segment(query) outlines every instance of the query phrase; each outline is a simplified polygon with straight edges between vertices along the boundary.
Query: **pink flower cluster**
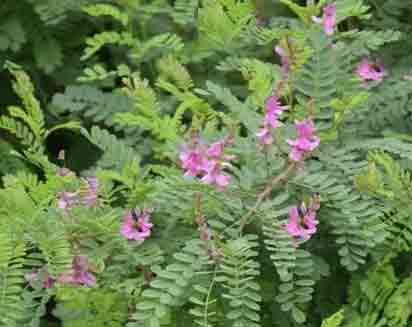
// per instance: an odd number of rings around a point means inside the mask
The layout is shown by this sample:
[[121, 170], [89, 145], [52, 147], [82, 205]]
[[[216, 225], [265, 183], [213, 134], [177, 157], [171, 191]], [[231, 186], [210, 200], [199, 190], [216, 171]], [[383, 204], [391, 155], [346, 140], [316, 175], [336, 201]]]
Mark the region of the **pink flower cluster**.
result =
[[67, 213], [72, 207], [78, 203], [78, 193], [76, 192], [60, 192], [58, 195], [58, 208], [62, 210]]
[[383, 65], [379, 63], [370, 61], [366, 58], [363, 58], [361, 62], [357, 65], [356, 71], [357, 75], [361, 78], [365, 86], [367, 86], [367, 82], [373, 81], [380, 82], [384, 79], [383, 78], [388, 74], [385, 70]]
[[328, 4], [330, 5], [326, 5], [323, 9], [323, 16], [322, 18], [316, 17], [312, 17], [312, 19], [315, 23], [322, 24], [323, 24], [323, 27], [325, 34], [329, 36], [334, 34], [335, 29], [336, 25], [336, 5], [334, 4]]
[[98, 179], [95, 177], [91, 177], [86, 179], [86, 183], [87, 183], [86, 189], [83, 195], [82, 196], [82, 201], [84, 205], [88, 207], [92, 207], [96, 206], [98, 197], [98, 185], [99, 187]]
[[273, 138], [272, 131], [279, 127], [281, 124], [278, 119], [285, 107], [282, 107], [279, 100], [277, 96], [273, 95], [267, 99], [265, 108], [266, 110], [265, 114], [262, 128], [256, 133], [257, 138], [262, 145], [269, 145], [273, 143]]
[[320, 206], [318, 199], [311, 199], [308, 209], [303, 202], [300, 207], [292, 207], [289, 211], [289, 218], [288, 222], [285, 227], [285, 229], [289, 235], [300, 241], [306, 241], [310, 239], [315, 232], [316, 234], [318, 222], [316, 219], [316, 213]]
[[93, 207], [97, 205], [98, 195], [98, 180], [94, 177], [89, 177], [91, 178], [86, 178], [85, 183], [86, 184], [85, 189], [80, 191], [74, 192], [62, 192], [58, 194], [58, 208], [68, 213], [73, 206], [81, 204], [85, 205], [87, 207]]
[[298, 135], [297, 139], [293, 140], [287, 140], [287, 143], [292, 147], [291, 151], [289, 155], [290, 160], [296, 162], [300, 162], [304, 160], [305, 155], [310, 153], [316, 149], [319, 145], [320, 141], [319, 137], [315, 135], [315, 127], [313, 121], [310, 119], [306, 119], [302, 121], [296, 121], [295, 125]]
[[64, 284], [81, 285], [92, 287], [96, 286], [96, 279], [94, 275], [89, 271], [89, 267], [88, 258], [83, 255], [78, 255], [73, 258], [72, 269], [62, 274], [58, 277], [57, 281]]
[[153, 225], [150, 221], [150, 215], [153, 211], [150, 209], [145, 209], [141, 211], [134, 209], [126, 213], [120, 231], [121, 235], [127, 239], [134, 240], [142, 242], [146, 239], [151, 236], [151, 229]]
[[90, 287], [96, 286], [96, 279], [94, 275], [89, 271], [89, 266], [87, 257], [82, 255], [78, 255], [73, 258], [72, 267], [70, 270], [58, 276], [57, 280], [50, 275], [44, 267], [34, 272], [29, 273], [25, 275], [25, 278], [29, 283], [32, 287], [35, 287], [36, 283], [41, 282], [41, 287], [47, 289], [53, 287], [56, 281], [63, 284], [79, 285], [84, 285]]
[[35, 271], [25, 274], [25, 278], [33, 288], [37, 286], [35, 285], [41, 282], [41, 287], [46, 289], [50, 288], [54, 286], [56, 280], [51, 276], [50, 275], [47, 270], [43, 267]]
[[233, 156], [225, 155], [224, 152], [226, 145], [232, 142], [228, 139], [217, 141], [208, 147], [197, 137], [192, 140], [192, 144], [188, 145], [185, 145], [180, 154], [181, 167], [185, 171], [184, 176], [200, 177], [203, 183], [217, 186], [218, 190], [222, 190], [229, 185], [230, 180], [230, 176], [224, 173], [223, 169], [231, 166], [229, 162], [235, 158]]

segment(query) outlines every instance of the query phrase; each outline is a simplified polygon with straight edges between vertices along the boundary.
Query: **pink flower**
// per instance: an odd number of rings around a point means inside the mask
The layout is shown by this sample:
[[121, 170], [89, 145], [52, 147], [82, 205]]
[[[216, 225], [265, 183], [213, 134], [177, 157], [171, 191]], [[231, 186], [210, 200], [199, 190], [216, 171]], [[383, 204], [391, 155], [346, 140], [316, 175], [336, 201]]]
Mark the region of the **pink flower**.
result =
[[78, 255], [73, 258], [72, 267], [69, 271], [61, 274], [58, 278], [58, 282], [65, 284], [79, 285], [83, 285], [87, 286], [92, 287], [96, 286], [96, 279], [94, 275], [89, 272], [89, 267], [88, 258], [82, 255]]
[[267, 99], [266, 104], [266, 112], [264, 120], [264, 124], [269, 126], [273, 128], [274, 129], [280, 126], [280, 122], [278, 120], [279, 116], [280, 116], [284, 109], [281, 105], [279, 100], [278, 100], [277, 96], [272, 96]]
[[361, 62], [358, 65], [356, 71], [357, 75], [362, 79], [365, 84], [369, 81], [374, 81], [381, 82], [384, 76], [388, 75], [387, 74], [382, 64], [375, 63], [370, 61], [366, 58], [363, 58]]
[[189, 147], [185, 146], [179, 157], [181, 161], [181, 166], [185, 171], [185, 176], [190, 176], [195, 177], [202, 173], [203, 166], [206, 164], [205, 151], [205, 147], [198, 140], [194, 140], [193, 144]]
[[63, 177], [66, 176], [73, 176], [75, 175], [74, 172], [73, 172], [67, 168], [63, 167], [58, 170], [58, 175]]
[[81, 188], [78, 192], [60, 192], [58, 195], [58, 208], [68, 213], [73, 206], [82, 204], [88, 207], [92, 207], [97, 204], [98, 196], [97, 192], [98, 188], [98, 180], [94, 177], [86, 178], [86, 187]]
[[270, 130], [268, 127], [262, 127], [256, 134], [260, 144], [264, 145], [268, 145], [272, 144], [274, 139]]
[[288, 56], [287, 56], [286, 52], [282, 47], [278, 46], [275, 47], [275, 52], [280, 56], [281, 60], [281, 69], [284, 76], [287, 76], [289, 72], [290, 65], [290, 61]]
[[224, 174], [222, 170], [222, 166], [223, 164], [217, 161], [213, 160], [208, 163], [207, 167], [205, 167], [206, 174], [202, 177], [201, 181], [207, 184], [212, 185], [216, 185], [219, 190], [222, 190], [229, 185], [230, 180], [230, 176], [226, 174]]
[[320, 140], [315, 134], [314, 136], [315, 130], [314, 124], [311, 119], [307, 119], [301, 122], [297, 121], [295, 123], [295, 127], [297, 131], [298, 135], [297, 139], [293, 140], [287, 140], [287, 143], [293, 147], [288, 157], [293, 161], [298, 162], [303, 160], [305, 155], [312, 152], [319, 146]]
[[45, 268], [41, 268], [36, 271], [25, 274], [25, 279], [29, 282], [30, 286], [35, 287], [38, 282], [41, 282], [41, 287], [47, 289], [53, 287], [54, 283], [55, 283], [55, 279], [51, 277]]
[[312, 17], [312, 20], [316, 23], [323, 23], [323, 28], [326, 35], [333, 35], [336, 25], [336, 5], [334, 4], [329, 4], [323, 8], [323, 15], [322, 19], [318, 17]]
[[87, 188], [85, 193], [82, 195], [83, 204], [88, 207], [93, 207], [97, 204], [98, 194], [97, 195], [99, 185], [98, 180], [96, 177], [90, 177], [86, 179], [87, 184]]
[[225, 145], [225, 141], [223, 140], [213, 143], [208, 149], [207, 152], [207, 156], [213, 158], [220, 158], [223, 154], [224, 149]]
[[323, 8], [323, 15], [324, 13], [323, 22], [325, 34], [329, 35], [333, 35], [335, 27], [336, 23], [336, 5], [334, 4], [329, 4]]
[[281, 104], [277, 96], [273, 95], [267, 99], [265, 107], [266, 110], [264, 118], [262, 127], [256, 134], [257, 137], [262, 145], [268, 145], [273, 143], [273, 137], [270, 131], [278, 128], [281, 124], [278, 119], [284, 109]]
[[300, 208], [296, 207], [292, 207], [289, 211], [289, 218], [288, 222], [285, 227], [285, 229], [289, 235], [300, 241], [306, 241], [310, 239], [315, 232], [316, 234], [318, 222], [316, 219], [316, 212], [319, 208], [319, 205], [312, 199], [308, 210], [303, 202]]
[[142, 211], [138, 210], [132, 210], [125, 215], [122, 226], [120, 231], [121, 235], [130, 240], [134, 240], [143, 242], [146, 239], [151, 236], [151, 229], [153, 225], [150, 221], [150, 214], [153, 210], [146, 209]]
[[58, 196], [58, 208], [65, 211], [67, 213], [73, 206], [77, 204], [79, 200], [77, 192], [60, 192]]
[[200, 177], [203, 183], [212, 185], [216, 185], [219, 190], [223, 190], [228, 185], [230, 180], [230, 176], [223, 173], [223, 169], [230, 166], [229, 161], [233, 160], [234, 156], [224, 155], [225, 146], [233, 141], [227, 138], [226, 139], [218, 141], [206, 148], [204, 144], [195, 139], [191, 147], [185, 146], [183, 151], [181, 152], [180, 157], [182, 167], [185, 171], [185, 176]]
[[299, 237], [305, 235], [305, 231], [303, 227], [301, 226], [300, 222], [300, 218], [299, 214], [298, 209], [297, 207], [292, 207], [289, 211], [289, 218], [288, 222], [286, 226], [286, 230], [289, 234], [290, 235], [294, 237]]

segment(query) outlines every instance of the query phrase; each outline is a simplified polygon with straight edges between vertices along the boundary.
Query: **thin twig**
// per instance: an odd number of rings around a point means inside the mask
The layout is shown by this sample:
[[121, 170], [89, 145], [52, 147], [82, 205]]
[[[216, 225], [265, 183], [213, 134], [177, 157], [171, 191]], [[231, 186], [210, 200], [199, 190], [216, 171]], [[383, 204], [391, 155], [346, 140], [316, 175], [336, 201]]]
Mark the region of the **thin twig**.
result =
[[273, 177], [266, 186], [265, 188], [258, 196], [254, 206], [240, 219], [240, 230], [242, 230], [246, 224], [248, 220], [259, 208], [262, 203], [265, 199], [272, 191], [275, 186], [279, 183], [286, 179], [289, 175], [295, 168], [296, 167], [295, 163], [291, 163], [282, 173], [278, 175]]

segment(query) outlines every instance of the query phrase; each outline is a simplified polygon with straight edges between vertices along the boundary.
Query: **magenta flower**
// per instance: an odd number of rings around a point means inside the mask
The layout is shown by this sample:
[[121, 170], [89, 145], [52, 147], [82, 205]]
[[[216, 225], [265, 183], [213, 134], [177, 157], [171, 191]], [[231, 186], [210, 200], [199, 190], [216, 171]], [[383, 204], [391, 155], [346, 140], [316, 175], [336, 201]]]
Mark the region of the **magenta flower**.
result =
[[319, 146], [320, 140], [315, 134], [314, 136], [315, 131], [314, 122], [310, 119], [306, 119], [302, 122], [296, 121], [295, 123], [295, 127], [297, 131], [298, 135], [297, 139], [293, 140], [287, 140], [287, 143], [293, 147], [288, 157], [293, 161], [298, 162], [303, 160], [305, 155], [310, 153], [316, 149]]
[[357, 75], [362, 79], [365, 85], [366, 85], [366, 83], [370, 81], [374, 81], [381, 82], [382, 80], [387, 74], [385, 70], [383, 65], [378, 63], [369, 61], [367, 58], [363, 58], [361, 62], [358, 65], [356, 71]]
[[55, 279], [51, 277], [45, 268], [42, 268], [35, 271], [25, 274], [25, 278], [33, 288], [35, 287], [37, 283], [41, 282], [41, 284], [42, 288], [49, 289], [47, 288], [52, 288], [55, 282]]
[[96, 279], [94, 275], [89, 272], [89, 265], [87, 256], [79, 255], [73, 258], [72, 267], [69, 271], [61, 274], [58, 278], [58, 282], [65, 284], [80, 285], [84, 285], [90, 287], [96, 286]]
[[183, 151], [181, 152], [179, 157], [181, 162], [181, 166], [184, 171], [185, 169], [185, 176], [190, 176], [195, 177], [201, 174], [203, 170], [203, 168], [207, 161], [206, 157], [206, 153], [205, 147], [202, 142], [197, 139], [196, 138], [191, 146], [184, 146]]
[[202, 167], [203, 171], [203, 177], [200, 179], [203, 183], [216, 186], [218, 190], [223, 191], [229, 184], [230, 180], [230, 176], [224, 173], [223, 168], [231, 166], [229, 162], [235, 158], [232, 156], [224, 155], [224, 151], [225, 147], [229, 142], [228, 140], [222, 140], [212, 144], [207, 151], [207, 156], [204, 166]]
[[211, 158], [220, 158], [223, 154], [226, 143], [224, 140], [222, 140], [214, 143], [208, 148], [207, 152], [207, 156]]
[[278, 120], [279, 116], [280, 116], [284, 109], [281, 105], [279, 100], [278, 100], [277, 96], [270, 96], [266, 102], [266, 112], [264, 120], [264, 124], [269, 126], [275, 129], [280, 126], [280, 122]]
[[289, 234], [290, 235], [294, 237], [299, 237], [305, 235], [305, 229], [301, 226], [300, 221], [301, 220], [299, 215], [298, 208], [296, 207], [292, 207], [289, 211], [289, 217], [288, 222], [286, 226], [286, 230]]
[[84, 194], [82, 194], [82, 200], [84, 205], [88, 207], [93, 207], [97, 204], [98, 196], [97, 191], [98, 193], [98, 185], [99, 187], [98, 179], [95, 177], [90, 177], [86, 179], [87, 185], [87, 186], [86, 190]]
[[224, 152], [226, 145], [231, 143], [231, 139], [226, 139], [215, 142], [207, 148], [203, 144], [196, 140], [193, 142], [196, 146], [189, 147], [185, 146], [184, 150], [180, 155], [181, 164], [183, 169], [186, 170], [184, 175], [187, 176], [200, 177], [203, 183], [217, 186], [218, 190], [222, 190], [230, 183], [230, 176], [224, 173], [223, 170], [226, 167], [230, 167], [229, 161], [233, 160], [234, 156], [225, 155]]
[[259, 141], [263, 145], [268, 145], [273, 143], [273, 137], [271, 131], [279, 127], [281, 124], [278, 119], [284, 109], [281, 105], [279, 100], [277, 96], [273, 95], [267, 99], [265, 107], [266, 110], [264, 118], [262, 127], [256, 134]]
[[323, 24], [323, 28], [326, 35], [333, 35], [336, 25], [336, 5], [334, 4], [329, 4], [323, 8], [323, 16], [322, 18], [316, 17], [312, 17], [312, 20], [316, 23], [321, 23]]
[[264, 145], [268, 145], [272, 144], [274, 139], [270, 130], [268, 127], [262, 127], [256, 134], [260, 144]]
[[132, 210], [125, 215], [120, 231], [121, 235], [127, 239], [134, 240], [142, 242], [146, 239], [151, 236], [151, 229], [153, 225], [150, 221], [150, 215], [153, 210], [145, 209], [143, 211], [137, 210]]
[[209, 161], [207, 167], [205, 167], [205, 171], [206, 173], [201, 179], [201, 181], [207, 184], [212, 185], [216, 185], [219, 190], [222, 190], [229, 185], [230, 180], [230, 176], [222, 172], [222, 166], [226, 164], [220, 162], [216, 160], [211, 160], [213, 161]]
[[323, 14], [324, 14], [323, 18], [323, 22], [325, 34], [329, 35], [333, 35], [335, 27], [336, 23], [336, 5], [334, 4], [329, 4], [323, 8]]
[[282, 47], [278, 46], [275, 47], [275, 52], [280, 56], [281, 60], [281, 68], [282, 72], [285, 77], [288, 75], [290, 67], [290, 62], [289, 58], [286, 53], [286, 52]]
[[316, 212], [319, 208], [319, 203], [317, 203], [312, 199], [308, 210], [303, 202], [300, 208], [292, 207], [289, 211], [289, 218], [288, 222], [285, 227], [285, 229], [289, 235], [300, 241], [306, 241], [310, 239], [315, 232], [316, 234], [318, 222], [316, 219]]

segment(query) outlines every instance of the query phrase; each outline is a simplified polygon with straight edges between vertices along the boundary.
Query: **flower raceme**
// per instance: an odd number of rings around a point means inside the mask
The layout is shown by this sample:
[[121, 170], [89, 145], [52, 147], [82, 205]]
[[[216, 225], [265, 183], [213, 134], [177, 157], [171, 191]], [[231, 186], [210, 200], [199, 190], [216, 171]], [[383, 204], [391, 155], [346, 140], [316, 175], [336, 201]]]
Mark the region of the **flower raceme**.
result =
[[356, 71], [357, 75], [361, 78], [365, 86], [367, 86], [367, 82], [373, 81], [380, 82], [383, 80], [383, 79], [387, 74], [382, 64], [368, 60], [368, 58], [363, 58], [361, 62], [357, 65]]
[[290, 65], [290, 60], [285, 50], [285, 49], [280, 46], [276, 46], [275, 48], [275, 52], [280, 56], [281, 62], [281, 70], [283, 74], [283, 75], [286, 79], [289, 73]]
[[69, 271], [61, 274], [57, 279], [58, 282], [64, 284], [80, 285], [84, 285], [90, 287], [96, 286], [96, 279], [94, 275], [90, 272], [88, 258], [83, 255], [78, 255], [73, 258], [72, 267]]
[[216, 186], [220, 190], [224, 190], [229, 184], [231, 177], [223, 172], [224, 169], [231, 166], [229, 162], [235, 157], [224, 154], [225, 147], [232, 141], [228, 139], [221, 140], [214, 143], [208, 147], [208, 146], [197, 137], [192, 140], [191, 145], [185, 145], [179, 156], [182, 169], [185, 171], [184, 176], [200, 177], [203, 183]]
[[60, 192], [58, 195], [58, 200], [57, 207], [62, 210], [67, 214], [73, 206], [77, 205], [82, 204], [87, 207], [93, 207], [97, 205], [98, 197], [98, 185], [99, 187], [98, 179], [95, 177], [85, 178], [85, 185], [79, 191], [75, 192]]
[[33, 271], [29, 273], [25, 274], [25, 280], [29, 282], [30, 286], [34, 288], [36, 285], [40, 285], [37, 283], [42, 283], [40, 284], [42, 288], [48, 289], [53, 287], [56, 280], [51, 276], [50, 275], [45, 267], [42, 268], [38, 269], [37, 271]]
[[58, 194], [58, 208], [62, 210], [66, 213], [75, 205], [78, 203], [78, 193], [76, 192], [62, 192]]
[[134, 209], [128, 212], [127, 212], [125, 216], [121, 227], [120, 232], [122, 236], [129, 240], [133, 240], [142, 242], [146, 239], [151, 236], [151, 229], [153, 225], [150, 221], [150, 215], [153, 211], [150, 209], [145, 209], [141, 211]]
[[44, 267], [36, 271], [26, 274], [25, 278], [33, 288], [41, 281], [41, 287], [47, 289], [53, 287], [56, 282], [63, 284], [68, 284], [80, 286], [84, 285], [85, 286], [92, 287], [96, 286], [96, 279], [94, 275], [89, 271], [89, 267], [88, 258], [83, 255], [78, 255], [73, 258], [72, 267], [70, 270], [63, 273], [58, 276], [57, 279], [53, 278]]
[[207, 148], [205, 144], [198, 138], [194, 138], [189, 146], [185, 145], [182, 150], [179, 157], [181, 162], [181, 168], [185, 171], [184, 175], [186, 176], [197, 177], [203, 173], [203, 167], [205, 167], [207, 163], [207, 159], [205, 155]]
[[330, 5], [326, 5], [323, 9], [323, 17], [321, 18], [313, 16], [312, 19], [315, 23], [322, 24], [323, 24], [323, 28], [326, 35], [330, 36], [334, 34], [335, 29], [336, 25], [336, 5], [334, 4], [328, 4]]
[[287, 143], [292, 147], [291, 151], [289, 155], [290, 160], [296, 162], [300, 162], [304, 160], [305, 155], [310, 153], [316, 149], [319, 145], [320, 141], [319, 137], [315, 135], [315, 128], [314, 124], [312, 120], [308, 118], [302, 121], [296, 121], [295, 126], [298, 136], [295, 140], [287, 140]]
[[273, 138], [272, 131], [279, 127], [282, 123], [278, 120], [285, 107], [281, 106], [280, 102], [277, 96], [273, 95], [273, 96], [269, 97], [266, 102], [265, 109], [266, 110], [263, 122], [262, 127], [256, 134], [260, 144], [264, 146], [269, 145], [273, 143]]
[[96, 206], [98, 198], [98, 189], [99, 183], [97, 178], [95, 177], [89, 177], [91, 178], [86, 178], [86, 187], [82, 195], [82, 201], [84, 205], [88, 207], [92, 207]]

